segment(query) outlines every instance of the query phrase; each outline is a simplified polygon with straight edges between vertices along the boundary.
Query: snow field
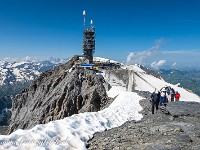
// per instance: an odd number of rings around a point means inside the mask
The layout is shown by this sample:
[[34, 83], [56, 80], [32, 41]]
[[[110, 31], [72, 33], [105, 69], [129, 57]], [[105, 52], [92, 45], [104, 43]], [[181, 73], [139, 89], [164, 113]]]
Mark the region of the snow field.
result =
[[[113, 86], [110, 94], [116, 93], [115, 90], [119, 93], [116, 99], [114, 101], [109, 107], [101, 111], [97, 112], [89, 112], [78, 114], [59, 120], [53, 121], [43, 125], [37, 125], [29, 130], [18, 130], [7, 136], [0, 135], [0, 149], [19, 150], [17, 149], [24, 150], [30, 149], [37, 150], [42, 149], [55, 150], [67, 149], [74, 150], [85, 150], [87, 141], [92, 138], [94, 133], [99, 132], [120, 126], [127, 121], [134, 120], [140, 120], [143, 116], [137, 112], [142, 110], [141, 106], [139, 105], [139, 101], [143, 98], [132, 92], [127, 92], [121, 91], [119, 94], [121, 87], [117, 86], [118, 87]], [[1, 144], [2, 142], [6, 143], [7, 140], [7, 144]]]

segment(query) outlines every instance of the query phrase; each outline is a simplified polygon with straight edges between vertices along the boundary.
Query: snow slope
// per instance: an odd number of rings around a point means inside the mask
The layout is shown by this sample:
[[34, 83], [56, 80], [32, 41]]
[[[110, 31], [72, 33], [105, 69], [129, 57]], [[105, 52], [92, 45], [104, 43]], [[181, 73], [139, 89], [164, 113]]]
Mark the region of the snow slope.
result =
[[[93, 134], [97, 132], [101, 132], [121, 125], [127, 121], [132, 120], [140, 120], [143, 116], [137, 112], [142, 110], [141, 106], [139, 105], [139, 101], [144, 99], [133, 92], [127, 92], [127, 91], [121, 80], [118, 79], [113, 76], [109, 81], [112, 87], [108, 92], [109, 97], [116, 97], [113, 103], [107, 108], [101, 111], [97, 112], [88, 112], [74, 115], [61, 120], [52, 121], [47, 124], [42, 125], [38, 125], [29, 130], [18, 130], [7, 136], [0, 136], [0, 149], [18, 150], [16, 149], [25, 150], [29, 149], [38, 150], [52, 150], [56, 149], [59, 150], [68, 149], [73, 150], [80, 149], [86, 149], [86, 144], [89, 139], [92, 138]], [[164, 86], [169, 85], [173, 87], [181, 93], [181, 100], [195, 101], [200, 102], [200, 98], [196, 95], [189, 92], [179, 87], [170, 84], [160, 79], [154, 77], [145, 73], [140, 67], [136, 65], [134, 66], [126, 66], [126, 68], [133, 71], [133, 79], [136, 83], [136, 90], [148, 91], [152, 92], [155, 88], [159, 89]]]
[[134, 67], [129, 66], [131, 70], [135, 71], [136, 73], [136, 75], [134, 75], [135, 80], [137, 87], [136, 85], [136, 90], [147, 91], [152, 92], [156, 89], [155, 88], [159, 90], [163, 87], [167, 86], [171, 86], [173, 88], [181, 94], [180, 101], [191, 101], [200, 102], [200, 97], [197, 95], [188, 91], [183, 88], [182, 88], [177, 85], [175, 85], [168, 83], [161, 79], [159, 79], [151, 75], [146, 74], [143, 70], [140, 70], [136, 67], [138, 66], [132, 66]]

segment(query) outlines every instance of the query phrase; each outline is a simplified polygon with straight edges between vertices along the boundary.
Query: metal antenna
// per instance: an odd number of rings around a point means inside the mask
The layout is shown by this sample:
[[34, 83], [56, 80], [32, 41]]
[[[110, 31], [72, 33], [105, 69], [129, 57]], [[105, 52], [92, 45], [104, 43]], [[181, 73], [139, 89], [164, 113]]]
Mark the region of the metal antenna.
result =
[[84, 9], [83, 13], [84, 19], [84, 31], [86, 28], [86, 11]]
[[93, 26], [93, 20], [90, 21], [91, 29]]

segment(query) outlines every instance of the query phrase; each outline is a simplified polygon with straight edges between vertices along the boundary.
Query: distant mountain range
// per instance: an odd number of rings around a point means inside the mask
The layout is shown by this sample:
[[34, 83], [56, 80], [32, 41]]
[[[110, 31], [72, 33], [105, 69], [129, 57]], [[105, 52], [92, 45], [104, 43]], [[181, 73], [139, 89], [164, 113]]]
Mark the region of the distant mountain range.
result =
[[200, 96], [200, 70], [191, 70], [187, 71], [173, 70], [175, 69], [171, 70], [162, 70], [164, 69], [160, 70], [161, 77], [166, 81], [173, 84], [180, 84], [180, 86], [192, 91], [193, 92]]
[[[66, 63], [65, 62], [69, 59], [50, 58], [43, 59], [33, 58], [28, 56], [20, 59], [16, 58], [4, 58], [0, 59], [0, 97], [7, 96], [13, 96], [19, 93], [22, 89], [27, 88], [30, 84], [30, 82], [34, 80], [37, 77], [43, 72], [47, 70], [49, 70], [60, 64]], [[180, 86], [188, 89], [192, 91], [200, 96], [200, 70], [181, 71], [179, 70], [172, 69], [166, 70], [162, 69], [158, 72], [160, 72], [161, 76], [164, 80], [173, 84], [177, 84], [180, 83]]]
[[60, 64], [62, 64], [68, 60], [66, 59], [50, 58], [41, 60], [37, 59], [34, 59], [30, 57], [27, 57], [20, 59], [6, 58], [0, 59], [0, 97], [5, 96], [9, 96], [18, 94], [22, 89], [28, 87], [31, 81], [33, 80], [43, 72], [47, 70], [49, 70]]

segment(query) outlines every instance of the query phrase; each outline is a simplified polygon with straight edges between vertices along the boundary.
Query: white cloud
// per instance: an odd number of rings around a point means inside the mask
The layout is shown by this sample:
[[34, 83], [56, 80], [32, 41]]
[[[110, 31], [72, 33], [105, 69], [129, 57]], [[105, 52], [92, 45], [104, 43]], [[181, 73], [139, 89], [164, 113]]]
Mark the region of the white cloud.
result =
[[132, 59], [132, 57], [133, 59], [135, 55], [134, 52], [130, 52], [128, 56], [127, 57], [127, 63], [130, 63]]
[[162, 43], [163, 43], [163, 39], [158, 39], [160, 40], [156, 40], [153, 47], [150, 48], [144, 51], [140, 52], [130, 52], [128, 56], [127, 57], [127, 64], [142, 64], [140, 65], [144, 64], [147, 59], [154, 56], [159, 53], [159, 49]]
[[166, 62], [166, 60], [158, 60], [160, 61], [156, 61], [151, 63], [151, 67], [158, 70], [159, 68], [163, 66]]
[[[172, 68], [176, 67], [176, 69], [179, 68], [188, 68], [188, 65], [190, 65], [194, 67], [195, 68], [199, 68], [200, 64], [199, 57], [200, 59], [200, 49], [188, 49], [172, 50], [160, 49], [162, 43], [166, 41], [166, 39], [160, 39], [155, 41], [153, 46], [150, 48], [143, 51], [131, 51], [127, 57], [126, 62], [128, 65], [133, 64], [139, 64], [150, 67], [148, 66], [153, 62], [157, 60], [166, 60], [168, 64], [170, 64], [171, 65], [166, 67]], [[176, 64], [175, 62], [176, 60]]]
[[127, 57], [127, 64], [143, 64], [146, 59], [151, 57], [157, 53], [156, 51], [152, 50], [150, 51], [146, 51], [135, 53], [137, 52], [130, 52], [128, 56]]

